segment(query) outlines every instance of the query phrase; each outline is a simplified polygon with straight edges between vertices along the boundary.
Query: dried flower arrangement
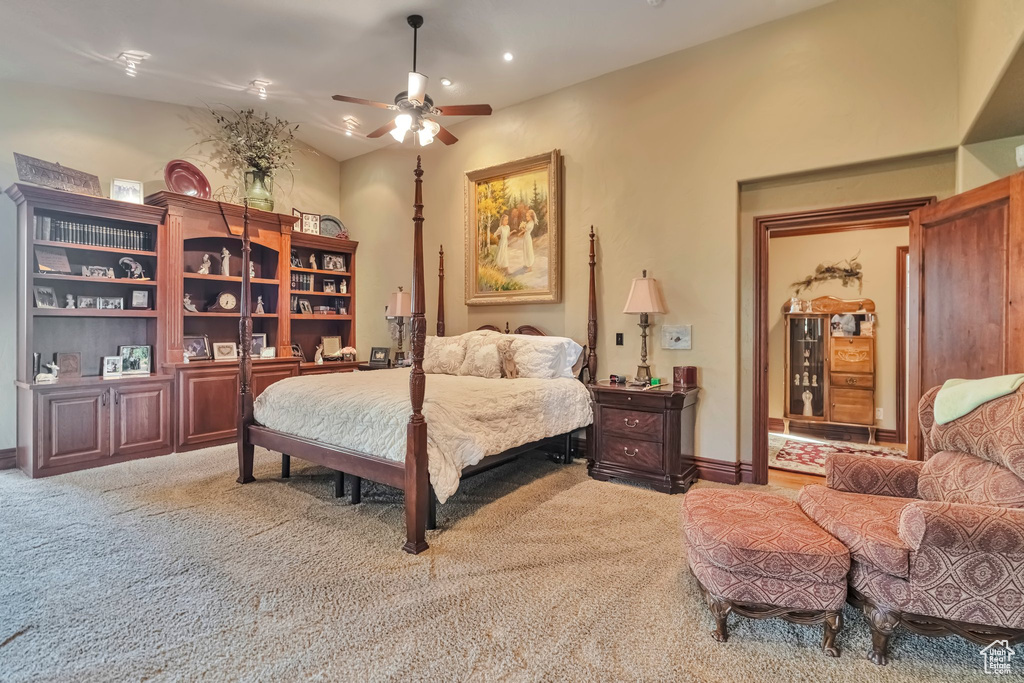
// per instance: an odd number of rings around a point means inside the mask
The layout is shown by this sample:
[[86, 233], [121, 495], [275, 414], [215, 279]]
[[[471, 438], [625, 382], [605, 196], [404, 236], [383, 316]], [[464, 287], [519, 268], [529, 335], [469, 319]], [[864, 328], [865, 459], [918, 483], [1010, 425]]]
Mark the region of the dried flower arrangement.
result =
[[841, 280], [842, 287], [850, 287], [855, 280], [859, 293], [862, 289], [863, 271], [863, 265], [857, 260], [859, 256], [859, 251], [854, 257], [828, 265], [819, 264], [816, 268], [814, 273], [799, 281], [792, 283], [796, 296], [815, 285], [833, 280]]
[[210, 140], [222, 146], [225, 158], [240, 171], [257, 171], [271, 175], [281, 170], [294, 170], [292, 158], [296, 132], [299, 126], [265, 113], [259, 117], [252, 108], [238, 111], [229, 108], [230, 114], [222, 113], [209, 108], [219, 127]]

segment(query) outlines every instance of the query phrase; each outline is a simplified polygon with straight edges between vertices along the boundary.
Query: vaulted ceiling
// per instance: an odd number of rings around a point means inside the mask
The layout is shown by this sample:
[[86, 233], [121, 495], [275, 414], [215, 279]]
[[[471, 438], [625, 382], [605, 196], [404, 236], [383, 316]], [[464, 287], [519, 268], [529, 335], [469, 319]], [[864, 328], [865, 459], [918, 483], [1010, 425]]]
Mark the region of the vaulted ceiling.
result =
[[[824, 4], [829, 0], [387, 0], [165, 0], [157, 3], [146, 0], [3, 0], [3, 39], [0, 43], [0, 77], [194, 106], [221, 105], [262, 108], [302, 125], [300, 138], [340, 160], [395, 142], [389, 137], [371, 141], [363, 136], [389, 120], [388, 111], [332, 102], [330, 95], [339, 93], [387, 102], [404, 89], [412, 55], [412, 33], [404, 17], [417, 12], [426, 18], [419, 37], [419, 70], [431, 78], [429, 92], [437, 104], [490, 103], [496, 110], [612, 71]], [[115, 58], [129, 50], [149, 53], [134, 79], [127, 77]], [[255, 79], [269, 80], [267, 101], [260, 101], [248, 85]], [[441, 77], [452, 79], [449, 88], [440, 84]], [[614, 93], [609, 93], [608, 106], [615, 106]], [[512, 52], [514, 60], [504, 61], [503, 53]]]

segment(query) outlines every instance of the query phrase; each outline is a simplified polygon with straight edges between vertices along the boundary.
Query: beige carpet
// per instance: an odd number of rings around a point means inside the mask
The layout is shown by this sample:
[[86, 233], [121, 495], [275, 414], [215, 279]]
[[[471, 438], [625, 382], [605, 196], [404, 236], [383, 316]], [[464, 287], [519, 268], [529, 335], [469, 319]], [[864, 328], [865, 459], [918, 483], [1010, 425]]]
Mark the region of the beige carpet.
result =
[[590, 481], [582, 464], [558, 466], [537, 455], [470, 480], [438, 515], [445, 528], [427, 534], [432, 549], [415, 558], [402, 553], [401, 509], [397, 493], [379, 486], [366, 491], [359, 507], [333, 499], [330, 474], [293, 460], [293, 480], [280, 483], [277, 455], [257, 450], [257, 484], [236, 485], [233, 449], [224, 447], [33, 481], [16, 471], [0, 472], [0, 681], [199, 680], [365, 680], [664, 681], [983, 680], [977, 647], [955, 639], [932, 640], [904, 634], [895, 638], [892, 665], [878, 669], [863, 658], [869, 640], [863, 619], [848, 607], [840, 660], [819, 653], [820, 628], [734, 618], [730, 643], [718, 644], [707, 634], [712, 623], [686, 570], [679, 530], [680, 496], [672, 497], [633, 486]]

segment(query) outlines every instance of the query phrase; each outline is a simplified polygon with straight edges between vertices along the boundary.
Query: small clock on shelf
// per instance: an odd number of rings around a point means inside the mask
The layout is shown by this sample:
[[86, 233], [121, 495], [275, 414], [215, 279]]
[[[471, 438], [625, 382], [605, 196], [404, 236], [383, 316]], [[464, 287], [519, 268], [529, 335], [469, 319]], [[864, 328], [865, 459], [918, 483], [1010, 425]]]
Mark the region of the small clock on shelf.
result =
[[239, 309], [239, 303], [238, 296], [232, 292], [228, 291], [223, 291], [217, 295], [214, 303], [209, 306], [207, 310], [210, 312], [237, 312]]

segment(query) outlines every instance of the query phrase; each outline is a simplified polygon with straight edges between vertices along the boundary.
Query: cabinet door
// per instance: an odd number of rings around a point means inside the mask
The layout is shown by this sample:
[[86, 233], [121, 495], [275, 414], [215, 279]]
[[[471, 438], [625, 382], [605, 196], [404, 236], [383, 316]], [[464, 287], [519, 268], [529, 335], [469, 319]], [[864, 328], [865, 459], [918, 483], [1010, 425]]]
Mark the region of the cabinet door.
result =
[[257, 397], [269, 386], [275, 382], [290, 377], [299, 375], [297, 364], [292, 363], [287, 365], [269, 365], [253, 368], [252, 381], [253, 397]]
[[873, 339], [868, 337], [832, 337], [831, 371], [842, 373], [872, 373], [874, 369]]
[[835, 422], [857, 424], [874, 425], [874, 395], [872, 390], [836, 388], [834, 386], [831, 390], [831, 420]]
[[193, 446], [233, 439], [237, 428], [239, 396], [239, 373], [236, 365], [219, 368], [188, 369], [180, 371], [179, 386], [178, 444], [182, 446]]
[[110, 395], [108, 387], [95, 387], [52, 391], [38, 394], [37, 441], [41, 446], [38, 452], [39, 469], [56, 468], [105, 458], [110, 455], [110, 420], [109, 405]]
[[115, 455], [128, 455], [145, 452], [171, 451], [171, 432], [170, 383], [153, 383], [149, 384], [124, 386], [113, 389], [114, 399], [114, 440], [113, 451]]

